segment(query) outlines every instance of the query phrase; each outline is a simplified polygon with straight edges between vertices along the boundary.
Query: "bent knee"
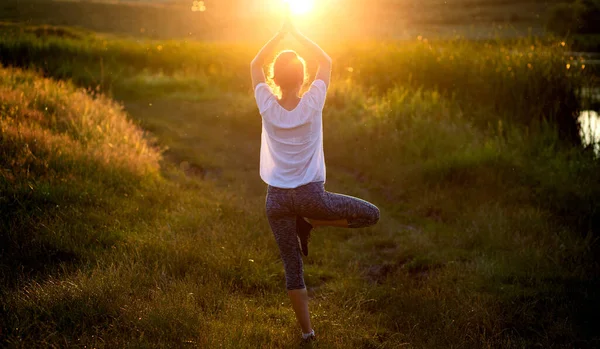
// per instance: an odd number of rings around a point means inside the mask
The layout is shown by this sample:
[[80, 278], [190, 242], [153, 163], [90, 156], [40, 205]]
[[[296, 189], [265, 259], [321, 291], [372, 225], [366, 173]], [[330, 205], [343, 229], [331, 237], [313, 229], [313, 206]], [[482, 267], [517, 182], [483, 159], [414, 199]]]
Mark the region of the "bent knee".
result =
[[374, 225], [379, 221], [380, 217], [380, 212], [379, 208], [373, 205], [370, 216], [369, 217], [369, 226]]
[[349, 226], [351, 228], [359, 228], [368, 227], [374, 225], [379, 221], [380, 217], [380, 212], [378, 208], [370, 203], [367, 210], [366, 208], [361, 214], [352, 218], [348, 220]]

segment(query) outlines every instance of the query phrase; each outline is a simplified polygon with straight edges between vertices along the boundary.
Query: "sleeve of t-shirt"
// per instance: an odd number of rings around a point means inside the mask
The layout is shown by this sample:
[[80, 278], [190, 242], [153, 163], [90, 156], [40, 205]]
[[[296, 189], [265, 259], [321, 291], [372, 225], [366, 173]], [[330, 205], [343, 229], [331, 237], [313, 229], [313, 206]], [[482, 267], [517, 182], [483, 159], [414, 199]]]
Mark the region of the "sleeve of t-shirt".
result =
[[255, 88], [255, 97], [257, 105], [261, 114], [269, 108], [275, 101], [275, 97], [270, 87], [265, 83], [259, 83]]
[[308, 91], [304, 94], [303, 98], [307, 100], [308, 105], [317, 110], [322, 110], [324, 107], [326, 96], [327, 90], [327, 86], [323, 80], [317, 79], [311, 85]]

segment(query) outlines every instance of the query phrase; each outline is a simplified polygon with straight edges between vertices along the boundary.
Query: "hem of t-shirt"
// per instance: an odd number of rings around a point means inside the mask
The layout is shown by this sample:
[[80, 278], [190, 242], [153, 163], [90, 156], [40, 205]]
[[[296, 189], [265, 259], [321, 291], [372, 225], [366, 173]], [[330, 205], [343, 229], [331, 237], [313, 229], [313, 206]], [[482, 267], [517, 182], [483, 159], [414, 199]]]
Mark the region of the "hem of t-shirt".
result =
[[305, 183], [286, 185], [288, 184], [282, 185], [277, 185], [271, 184], [261, 176], [262, 181], [266, 184], [272, 187], [274, 187], [282, 189], [294, 189], [299, 187], [305, 185], [316, 182], [321, 182], [326, 183], [326, 178], [318, 179], [314, 179]]

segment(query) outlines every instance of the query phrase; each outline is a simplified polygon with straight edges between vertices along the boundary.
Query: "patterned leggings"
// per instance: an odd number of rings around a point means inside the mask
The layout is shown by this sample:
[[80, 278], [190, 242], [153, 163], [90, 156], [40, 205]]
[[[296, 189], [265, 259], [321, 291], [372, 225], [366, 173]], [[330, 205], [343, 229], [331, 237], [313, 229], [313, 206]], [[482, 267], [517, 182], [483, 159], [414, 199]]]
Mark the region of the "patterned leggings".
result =
[[325, 191], [323, 182], [314, 182], [292, 189], [286, 189], [269, 186], [267, 191], [266, 204], [266, 211], [268, 220], [279, 248], [285, 271], [287, 290], [301, 289], [305, 287], [303, 276], [303, 264], [297, 236], [296, 217], [299, 216], [319, 220], [334, 220], [347, 219], [349, 228], [358, 228], [374, 225], [379, 219], [379, 209], [371, 203], [354, 197], [332, 193]]

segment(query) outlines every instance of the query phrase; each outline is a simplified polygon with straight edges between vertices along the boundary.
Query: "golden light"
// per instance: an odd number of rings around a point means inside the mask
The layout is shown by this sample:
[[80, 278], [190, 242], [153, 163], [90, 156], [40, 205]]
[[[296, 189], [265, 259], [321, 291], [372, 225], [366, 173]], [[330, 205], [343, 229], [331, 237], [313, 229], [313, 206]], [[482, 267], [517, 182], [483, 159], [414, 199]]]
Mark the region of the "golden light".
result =
[[206, 11], [206, 7], [204, 1], [196, 0], [194, 0], [193, 3], [191, 10], [194, 12], [202, 12]]
[[289, 4], [290, 10], [293, 15], [300, 15], [305, 14], [309, 12], [313, 9], [314, 4], [314, 0], [284, 0], [285, 3]]

